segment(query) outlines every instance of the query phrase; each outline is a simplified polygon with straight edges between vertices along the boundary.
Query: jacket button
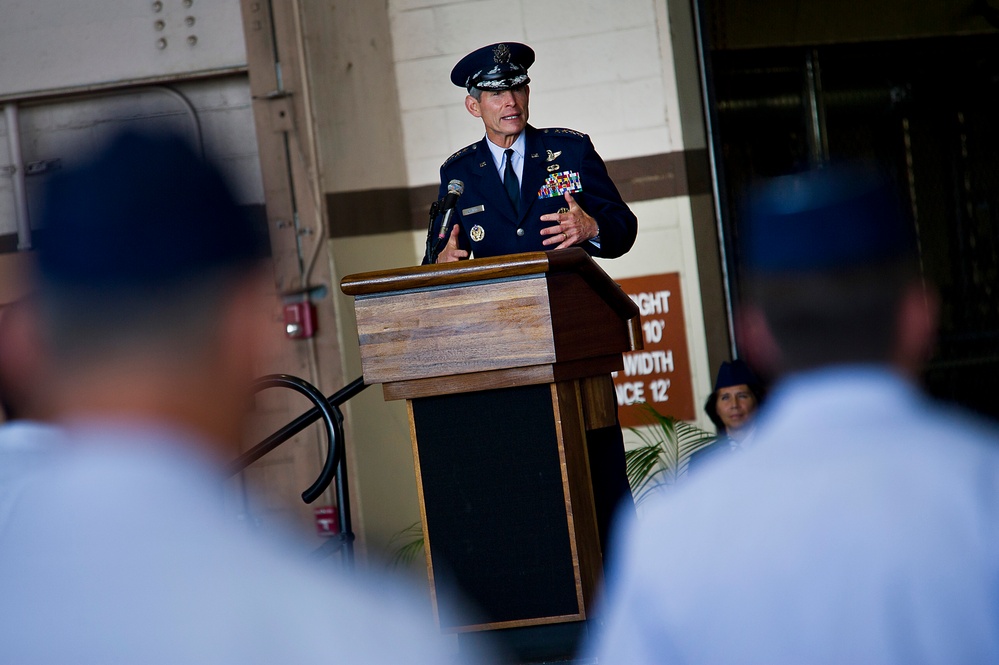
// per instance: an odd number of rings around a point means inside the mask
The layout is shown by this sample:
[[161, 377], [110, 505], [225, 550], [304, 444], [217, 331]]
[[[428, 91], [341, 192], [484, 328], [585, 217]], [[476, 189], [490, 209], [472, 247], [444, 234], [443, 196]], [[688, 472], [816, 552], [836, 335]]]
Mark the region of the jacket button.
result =
[[525, 232], [526, 231], [522, 228], [518, 228], [516, 231], [517, 236], [524, 236]]

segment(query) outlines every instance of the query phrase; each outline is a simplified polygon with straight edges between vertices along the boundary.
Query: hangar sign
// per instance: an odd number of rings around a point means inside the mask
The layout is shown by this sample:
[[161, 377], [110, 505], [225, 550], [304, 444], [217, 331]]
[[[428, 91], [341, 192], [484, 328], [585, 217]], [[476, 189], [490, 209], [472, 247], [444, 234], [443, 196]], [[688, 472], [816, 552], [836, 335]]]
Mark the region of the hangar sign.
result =
[[647, 418], [636, 404], [647, 403], [660, 413], [685, 420], [693, 420], [696, 416], [694, 407], [691, 373], [679, 273], [664, 274], [617, 280], [620, 286], [638, 306], [641, 314], [644, 350], [624, 354], [624, 370], [613, 374], [613, 378], [619, 406], [619, 418], [623, 428], [648, 424]]

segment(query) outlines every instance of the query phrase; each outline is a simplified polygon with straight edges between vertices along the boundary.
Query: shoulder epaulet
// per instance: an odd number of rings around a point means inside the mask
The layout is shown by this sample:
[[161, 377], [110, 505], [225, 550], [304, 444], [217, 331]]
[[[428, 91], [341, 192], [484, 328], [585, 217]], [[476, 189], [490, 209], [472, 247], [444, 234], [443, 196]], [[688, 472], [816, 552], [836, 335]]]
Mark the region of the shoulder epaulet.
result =
[[464, 155], [475, 150], [477, 146], [477, 143], [473, 143], [457, 151], [450, 156], [446, 159], [442, 166], [446, 166], [455, 160]]
[[582, 139], [587, 138], [587, 135], [578, 131], [566, 128], [546, 128], [541, 131], [545, 134], [551, 134], [567, 136], [573, 136]]

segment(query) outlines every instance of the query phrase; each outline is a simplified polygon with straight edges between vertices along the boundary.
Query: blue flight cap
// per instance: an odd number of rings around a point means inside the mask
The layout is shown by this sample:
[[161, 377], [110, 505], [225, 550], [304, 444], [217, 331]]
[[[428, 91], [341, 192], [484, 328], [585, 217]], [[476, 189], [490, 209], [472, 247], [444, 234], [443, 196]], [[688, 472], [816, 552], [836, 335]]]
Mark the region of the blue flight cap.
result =
[[530, 80], [527, 70], [535, 62], [535, 51], [524, 43], [506, 42], [485, 46], [470, 53], [460, 60], [452, 69], [450, 78], [453, 84], [464, 88], [470, 92], [474, 88], [485, 91], [501, 91], [529, 84]]
[[196, 154], [184, 138], [170, 133], [146, 134], [128, 131], [115, 136], [105, 148], [84, 164], [58, 173], [45, 189], [38, 249], [39, 272], [43, 282], [56, 286], [122, 290], [134, 292], [180, 283], [222, 269], [248, 267], [268, 255], [266, 230], [258, 226], [236, 204], [220, 172]]
[[740, 385], [745, 385], [754, 387], [758, 387], [761, 385], [760, 381], [746, 363], [740, 359], [729, 362], [725, 361], [721, 365], [718, 372], [713, 392], [717, 393], [720, 389]]
[[856, 164], [842, 164], [771, 179], [751, 190], [742, 231], [743, 258], [748, 269], [756, 273], [807, 272], [859, 267], [914, 255], [915, 247], [914, 228], [889, 183], [868, 166]]

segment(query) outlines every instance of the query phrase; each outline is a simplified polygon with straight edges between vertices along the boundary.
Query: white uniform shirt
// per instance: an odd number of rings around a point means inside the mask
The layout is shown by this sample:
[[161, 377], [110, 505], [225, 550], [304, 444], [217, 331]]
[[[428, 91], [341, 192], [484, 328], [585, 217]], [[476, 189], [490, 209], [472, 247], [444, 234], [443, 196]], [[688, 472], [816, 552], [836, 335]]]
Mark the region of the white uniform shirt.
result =
[[721, 460], [628, 526], [610, 579], [605, 629], [595, 647], [601, 665], [659, 663], [999, 663], [999, 437], [993, 427], [930, 402], [897, 376], [875, 368], [846, 368], [818, 372], [789, 380], [771, 398], [760, 414], [754, 447]]
[[0, 663], [162, 663], [265, 664], [286, 663], [448, 663], [454, 658], [430, 619], [429, 603], [420, 602], [385, 582], [322, 572], [294, 554], [298, 549], [260, 540], [232, 523], [222, 512], [221, 476], [184, 434], [170, 430], [93, 424], [67, 433], [68, 452], [22, 493], [0, 544]]
[[16, 504], [23, 487], [33, 479], [36, 474], [43, 473], [45, 465], [49, 462], [52, 455], [60, 449], [61, 429], [47, 424], [24, 420], [17, 420], [0, 424], [0, 538], [8, 517]]
[[[518, 184], [523, 182], [523, 168], [526, 145], [525, 133], [522, 131], [516, 140], [510, 147], [513, 151], [511, 158], [511, 162], [517, 177]], [[506, 161], [505, 152], [506, 149], [495, 144], [487, 138], [486, 143], [493, 158], [493, 161], [499, 175], [500, 180], [503, 181], [505, 176]]]

